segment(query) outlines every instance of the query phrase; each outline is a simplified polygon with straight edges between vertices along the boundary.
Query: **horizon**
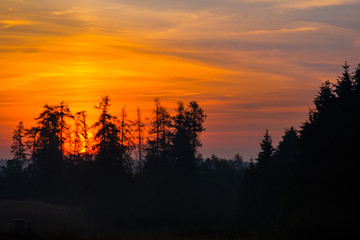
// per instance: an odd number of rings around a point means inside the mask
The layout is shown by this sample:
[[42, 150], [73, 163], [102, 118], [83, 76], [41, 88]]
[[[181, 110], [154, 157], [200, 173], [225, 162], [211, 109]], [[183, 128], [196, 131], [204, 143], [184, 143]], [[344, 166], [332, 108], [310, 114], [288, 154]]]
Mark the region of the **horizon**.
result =
[[275, 148], [280, 140], [284, 130], [292, 126], [298, 128], [306, 119], [314, 97], [322, 82], [328, 80], [335, 82], [345, 61], [350, 65], [351, 72], [359, 61], [360, 43], [360, 18], [357, 12], [360, 2], [351, 0], [335, 1], [296, 1], [266, 0], [226, 1], [210, 0], [198, 2], [186, 1], [181, 2], [160, 0], [131, 2], [123, 0], [62, 1], [48, 0], [33, 1], [3, 0], [0, 12], [0, 96], [0, 158], [9, 158], [13, 130], [21, 120], [27, 128], [33, 125], [44, 104], [53, 105], [65, 100], [73, 112], [86, 110], [89, 116], [89, 123], [93, 123], [99, 114], [94, 106], [99, 104], [102, 96], [109, 95], [112, 100], [111, 113], [118, 116], [125, 105], [131, 120], [138, 105], [147, 117], [153, 109], [153, 97], [159, 97], [169, 112], [173, 112], [177, 100], [182, 100], [186, 103], [193, 100], [198, 102], [208, 116], [205, 122], [206, 130], [202, 136], [203, 147], [199, 150], [205, 158], [214, 154], [222, 158], [233, 158], [238, 152], [247, 162], [251, 156], [256, 158], [265, 129], [269, 129]]

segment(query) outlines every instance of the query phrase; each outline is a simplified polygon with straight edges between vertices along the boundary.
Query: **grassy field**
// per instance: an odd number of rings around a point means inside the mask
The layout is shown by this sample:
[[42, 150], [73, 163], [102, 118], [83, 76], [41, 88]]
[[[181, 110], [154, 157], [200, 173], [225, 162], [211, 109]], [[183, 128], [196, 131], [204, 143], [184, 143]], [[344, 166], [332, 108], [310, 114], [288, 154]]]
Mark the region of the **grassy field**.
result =
[[[151, 229], [143, 230], [136, 229], [134, 230], [107, 229], [106, 226], [101, 224], [101, 219], [95, 219], [89, 216], [84, 209], [60, 206], [40, 202], [24, 201], [11, 201], [0, 201], [0, 239], [3, 239], [4, 233], [13, 233], [13, 219], [21, 218], [24, 219], [24, 223], [25, 232], [28, 232], [37, 237], [30, 239], [66, 239], [70, 240], [74, 239], [85, 240], [114, 240], [118, 239], [129, 240], [144, 240], [148, 239], [165, 240], [207, 240], [211, 239], [215, 240], [220, 239], [245, 239], [232, 236], [219, 232], [213, 229], [210, 230], [194, 228], [186, 231], [182, 228], [160, 229], [156, 230]], [[29, 237], [20, 238], [4, 237], [7, 239], [29, 239]]]
[[95, 224], [86, 217], [85, 211], [79, 208], [72, 208], [47, 204], [46, 203], [26, 201], [0, 201], [0, 232], [9, 232], [13, 231], [13, 223], [12, 219], [20, 218], [24, 219], [24, 225], [25, 231], [31, 231], [37, 234], [44, 235], [52, 234], [73, 233], [77, 234], [91, 230]]

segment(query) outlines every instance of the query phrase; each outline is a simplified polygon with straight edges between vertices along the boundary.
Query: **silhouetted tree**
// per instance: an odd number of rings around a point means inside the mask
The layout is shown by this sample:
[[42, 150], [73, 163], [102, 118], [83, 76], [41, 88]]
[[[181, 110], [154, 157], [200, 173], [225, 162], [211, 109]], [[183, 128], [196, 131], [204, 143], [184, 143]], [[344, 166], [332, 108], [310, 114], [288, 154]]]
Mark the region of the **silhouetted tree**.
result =
[[240, 214], [240, 219], [246, 223], [256, 225], [268, 223], [271, 219], [275, 209], [275, 203], [274, 188], [276, 172], [274, 154], [275, 149], [272, 145], [272, 140], [267, 129], [266, 130], [262, 142], [260, 143], [261, 151], [259, 152], [256, 165], [250, 161], [249, 167], [245, 173], [244, 182], [240, 190], [239, 208]]
[[329, 108], [331, 108], [336, 97], [333, 90], [332, 85], [329, 81], [325, 81], [320, 88], [318, 95], [315, 97], [314, 102], [316, 110], [311, 112], [310, 113], [310, 122], [315, 121], [317, 117], [318, 117], [316, 112], [327, 114], [329, 114]]
[[284, 224], [284, 217], [293, 207], [294, 203], [289, 200], [298, 195], [298, 187], [295, 182], [298, 166], [299, 168], [299, 161], [301, 154], [299, 147], [299, 138], [297, 130], [292, 127], [286, 130], [274, 153], [274, 161], [270, 168], [273, 176], [269, 179], [269, 183], [268, 187], [271, 194], [268, 200], [270, 202], [271, 214], [269, 218], [272, 223], [276, 222], [276, 224]]
[[159, 167], [165, 167], [165, 165], [169, 164], [168, 160], [171, 153], [171, 140], [172, 134], [171, 127], [172, 127], [170, 114], [168, 112], [165, 107], [162, 106], [160, 100], [156, 98], [154, 102], [155, 102], [154, 116], [151, 123], [150, 135], [153, 136], [148, 140], [147, 159], [147, 164], [153, 164], [153, 163]]
[[[92, 197], [96, 204], [97, 208], [103, 212], [103, 214], [113, 214], [110, 212], [110, 206], [114, 207], [115, 201], [120, 201], [116, 196], [120, 195], [128, 185], [128, 181], [131, 174], [131, 159], [127, 158], [127, 149], [124, 148], [121, 141], [121, 134], [120, 123], [117, 117], [113, 115], [109, 112], [110, 102], [110, 97], [104, 96], [99, 105], [94, 107], [100, 111], [100, 115], [98, 120], [93, 126], [96, 130], [94, 138], [95, 142], [94, 147], [95, 155], [94, 160], [95, 160], [94, 164], [91, 164], [92, 168], [87, 176], [86, 185], [89, 190]], [[106, 205], [103, 204], [107, 201]]]
[[233, 221], [237, 212], [238, 194], [240, 174], [234, 166], [234, 160], [229, 160], [220, 158], [213, 154], [210, 158], [205, 159], [200, 166], [201, 173], [199, 193], [197, 194], [193, 194], [193, 196], [200, 195], [200, 203], [198, 207], [201, 211], [200, 213], [203, 218], [202, 221], [206, 223], [215, 223], [219, 222], [226, 223]]
[[261, 143], [260, 144], [261, 150], [258, 155], [257, 162], [257, 167], [259, 171], [263, 171], [263, 169], [267, 169], [272, 162], [274, 158], [273, 153], [274, 155], [274, 148], [272, 145], [272, 139], [267, 129], [265, 131], [264, 137]]
[[[357, 173], [359, 169], [358, 156], [356, 148], [360, 144], [358, 136], [360, 135], [359, 118], [360, 109], [355, 99], [359, 97], [359, 92], [356, 91], [356, 71], [353, 75], [349, 73], [349, 66], [346, 62], [343, 67], [344, 71], [332, 88], [328, 82], [320, 88], [320, 90], [314, 101], [315, 107], [309, 114], [309, 119], [301, 126], [300, 145], [302, 154], [298, 177], [299, 186], [301, 186], [301, 201], [298, 199], [293, 201], [301, 202], [301, 206], [309, 210], [309, 219], [306, 219], [307, 223], [311, 221], [315, 225], [322, 229], [329, 229], [331, 228], [352, 230], [356, 228], [354, 224], [356, 216], [352, 213], [356, 207], [359, 200], [359, 191], [353, 191], [358, 188], [359, 178]], [[336, 221], [343, 218], [341, 222]]]
[[358, 93], [360, 90], [360, 63], [359, 63], [353, 74], [353, 82], [355, 90], [356, 97], [357, 95], [358, 97]]
[[80, 129], [80, 134], [83, 140], [84, 156], [84, 160], [87, 161], [91, 160], [92, 156], [91, 148], [90, 144], [89, 129], [86, 118], [87, 117], [86, 112], [87, 111], [82, 111], [77, 113], [78, 116], [79, 126], [81, 130]]
[[144, 146], [144, 129], [145, 125], [142, 120], [141, 113], [141, 111], [139, 107], [137, 107], [137, 117], [135, 122], [134, 123], [136, 134], [135, 132], [136, 137], [138, 153], [139, 168], [139, 172], [142, 173], [143, 165], [143, 157], [142, 153]]
[[256, 170], [256, 166], [255, 161], [253, 157], [252, 156], [249, 160], [248, 169], [253, 172], [257, 171]]
[[347, 100], [352, 94], [353, 88], [353, 84], [351, 75], [349, 72], [349, 66], [346, 61], [345, 64], [343, 66], [344, 72], [343, 72], [341, 77], [338, 78], [337, 82], [338, 83], [334, 85], [335, 87], [334, 91], [340, 100]]
[[36, 143], [37, 147], [34, 160], [34, 163], [39, 172], [39, 175], [43, 177], [43, 181], [50, 183], [54, 181], [59, 172], [61, 172], [63, 166], [61, 148], [62, 150], [61, 143], [60, 116], [56, 106], [45, 105], [43, 111], [38, 118], [36, 118], [38, 124], [39, 136]]
[[27, 160], [27, 156], [24, 143], [25, 131], [23, 124], [23, 122], [19, 122], [19, 123], [13, 133], [13, 142], [11, 148], [11, 153], [13, 154], [13, 158], [12, 159], [7, 161], [6, 167], [2, 167], [2, 172], [6, 177], [11, 178], [19, 178], [23, 172], [23, 168], [26, 161]]
[[123, 172], [127, 172], [131, 163], [126, 159], [123, 158], [125, 149], [122, 147], [120, 135], [121, 131], [119, 127], [118, 120], [117, 118], [109, 113], [108, 109], [110, 105], [110, 98], [106, 96], [102, 98], [100, 105], [95, 107], [101, 111], [99, 119], [94, 125], [97, 130], [95, 135], [95, 139], [98, 143], [94, 146], [97, 152], [96, 155], [95, 160], [100, 168], [105, 171], [121, 170]]
[[119, 123], [120, 135], [120, 143], [122, 151], [122, 158], [127, 160], [125, 161], [130, 162], [131, 162], [131, 157], [129, 153], [134, 147], [134, 143], [132, 134], [132, 130], [131, 128], [133, 124], [130, 120], [127, 119], [127, 114], [124, 107], [121, 112], [121, 115]]
[[31, 164], [33, 164], [36, 157], [36, 153], [38, 150], [38, 142], [39, 134], [40, 130], [39, 127], [31, 127], [30, 129], [26, 129], [25, 132], [26, 137], [27, 139], [25, 143], [27, 150], [30, 151], [30, 156]]
[[64, 137], [69, 130], [69, 126], [66, 122], [65, 119], [68, 118], [74, 118], [71, 113], [70, 108], [69, 110], [68, 104], [66, 104], [62, 101], [59, 106], [55, 106], [55, 109], [59, 118], [59, 138], [60, 144], [59, 142], [60, 150], [60, 156], [61, 160], [63, 160], [64, 150], [64, 143], [66, 139], [65, 137]]
[[77, 112], [75, 116], [74, 128], [73, 133], [72, 150], [70, 153], [71, 157], [70, 157], [76, 165], [77, 163], [78, 165], [81, 160], [81, 152], [82, 152], [84, 147], [84, 143], [82, 139], [82, 126], [81, 119], [82, 117], [81, 112]]
[[249, 161], [248, 166], [245, 171], [242, 183], [239, 191], [238, 212], [238, 216], [241, 223], [244, 224], [252, 225], [258, 222], [257, 215], [257, 188], [256, 190], [257, 184], [256, 165], [254, 159], [251, 157]]
[[[353, 74], [353, 81], [354, 89], [353, 93], [354, 97], [354, 101], [352, 105], [355, 106], [360, 106], [360, 63], [359, 63]], [[360, 132], [359, 127], [360, 129], [360, 124], [355, 124], [360, 122], [360, 111], [354, 111], [353, 123], [355, 123], [354, 126], [356, 129], [354, 129], [354, 132]], [[354, 135], [353, 135], [354, 137], [356, 136]]]
[[299, 137], [297, 131], [294, 127], [290, 127], [290, 128], [285, 130], [284, 134], [276, 150], [275, 151], [274, 156], [276, 163], [276, 167], [279, 171], [280, 173], [284, 174], [284, 173], [288, 174], [291, 168], [295, 168], [298, 163], [299, 162], [297, 162], [300, 157], [301, 153], [299, 147]]
[[182, 173], [190, 172], [194, 172], [196, 165], [193, 153], [192, 144], [192, 133], [190, 127], [190, 122], [188, 117], [187, 119], [186, 111], [183, 102], [179, 101], [178, 103], [178, 107], [176, 110], [176, 114], [173, 118], [174, 126], [174, 130], [173, 142], [175, 158], [177, 162], [179, 169]]
[[11, 152], [13, 155], [13, 159], [6, 161], [6, 167], [0, 167], [0, 178], [1, 174], [5, 179], [5, 194], [9, 197], [19, 197], [24, 196], [26, 189], [27, 182], [26, 179], [26, 175], [24, 171], [24, 165], [27, 160], [27, 157], [24, 140], [25, 134], [25, 129], [23, 125], [23, 122], [19, 122], [19, 123], [13, 133], [13, 142], [11, 148]]
[[244, 161], [242, 156], [238, 153], [234, 156], [233, 163], [234, 166], [233, 167], [236, 171], [241, 172], [244, 170]]
[[23, 123], [24, 122], [20, 121], [13, 134], [13, 143], [11, 147], [11, 152], [14, 156], [12, 160], [10, 160], [12, 167], [14, 167], [13, 171], [20, 173], [21, 173], [25, 162], [27, 160], [27, 156], [25, 146], [24, 140], [25, 134], [25, 129], [23, 125]]
[[191, 133], [190, 138], [191, 136], [191, 140], [192, 152], [194, 157], [197, 152], [197, 148], [202, 146], [200, 139], [200, 135], [205, 129], [204, 124], [205, 118], [206, 120], [206, 115], [203, 110], [196, 101], [193, 101], [189, 103], [189, 107], [186, 111], [186, 116], [187, 120], [189, 123], [189, 129]]

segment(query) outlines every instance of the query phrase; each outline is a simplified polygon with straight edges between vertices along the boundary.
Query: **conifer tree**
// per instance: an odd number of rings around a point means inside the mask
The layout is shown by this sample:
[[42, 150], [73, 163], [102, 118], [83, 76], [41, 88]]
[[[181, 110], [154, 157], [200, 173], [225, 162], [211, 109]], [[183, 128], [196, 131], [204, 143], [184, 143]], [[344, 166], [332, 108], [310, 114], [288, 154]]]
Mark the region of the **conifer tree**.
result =
[[139, 107], [137, 107], [137, 117], [135, 122], [133, 123], [135, 128], [135, 132], [137, 144], [138, 154], [139, 168], [139, 172], [142, 173], [143, 165], [143, 154], [142, 156], [144, 141], [144, 135], [143, 137], [145, 125], [142, 120], [141, 111]]
[[353, 74], [353, 81], [355, 89], [356, 94], [359, 94], [360, 90], [360, 63], [359, 63]]
[[36, 152], [35, 163], [39, 169], [41, 173], [47, 176], [51, 176], [54, 172], [59, 171], [60, 166], [62, 161], [61, 144], [60, 129], [60, 117], [57, 111], [57, 107], [53, 106], [45, 105], [43, 111], [38, 118], [36, 118], [38, 125], [39, 133], [39, 137], [37, 143], [38, 148]]
[[151, 124], [152, 124], [150, 131], [151, 138], [148, 142], [148, 149], [147, 158], [151, 161], [155, 160], [158, 164], [162, 165], [166, 164], [166, 159], [168, 159], [170, 155], [171, 151], [171, 142], [172, 134], [171, 127], [172, 127], [170, 114], [168, 112], [166, 108], [162, 106], [160, 100], [156, 98], [154, 102], [155, 102], [154, 116]]
[[36, 159], [36, 153], [38, 150], [38, 142], [39, 134], [40, 130], [39, 127], [31, 127], [30, 129], [26, 129], [25, 132], [26, 137], [27, 139], [25, 143], [26, 145], [27, 150], [30, 151], [30, 159], [32, 162], [33, 165], [34, 161], [35, 157]]
[[238, 208], [240, 221], [247, 224], [254, 224], [257, 220], [257, 201], [258, 203], [257, 194], [257, 170], [256, 165], [253, 157], [251, 157], [248, 166], [245, 170], [245, 174], [241, 186], [239, 193], [239, 197]]
[[24, 141], [25, 133], [25, 129], [23, 125], [23, 122], [21, 121], [16, 128], [13, 134], [13, 143], [11, 147], [11, 152], [14, 156], [14, 158], [13, 159], [18, 161], [21, 162], [26, 160], [26, 157], [27, 155], [25, 151], [25, 145], [23, 141]]
[[274, 147], [272, 145], [272, 139], [267, 129], [266, 128], [265, 133], [262, 141], [260, 144], [261, 150], [258, 155], [257, 162], [257, 166], [259, 170], [260, 172], [261, 170], [269, 168], [269, 167], [273, 160]]
[[81, 156], [80, 156], [83, 149], [83, 141], [81, 135], [82, 135], [81, 132], [81, 112], [77, 112], [75, 115], [75, 120], [74, 124], [73, 137], [72, 146], [73, 148], [70, 154], [72, 157], [75, 163], [79, 164], [78, 163], [80, 160]]
[[89, 128], [87, 124], [86, 117], [87, 117], [86, 112], [87, 111], [81, 111], [77, 113], [80, 127], [80, 134], [83, 140], [84, 155], [84, 159], [87, 161], [89, 161], [92, 157], [90, 142], [89, 132]]
[[313, 113], [312, 111], [313, 117], [309, 120], [314, 121], [318, 116], [318, 112], [323, 112], [328, 115], [334, 103], [336, 97], [333, 90], [332, 85], [329, 81], [326, 81], [326, 82], [322, 84], [319, 91], [314, 100], [315, 107], [315, 111]]
[[300, 156], [299, 141], [299, 137], [297, 131], [294, 127], [290, 127], [290, 128], [285, 130], [284, 134], [274, 154], [277, 164], [277, 168], [288, 168], [295, 167], [294, 164], [295, 166], [297, 160]]
[[69, 135], [69, 126], [66, 122], [65, 119], [68, 118], [74, 118], [71, 113], [70, 109], [68, 106], [68, 104], [65, 104], [63, 100], [60, 104], [60, 105], [55, 106], [55, 109], [54, 109], [57, 113], [58, 118], [59, 116], [59, 138], [60, 144], [59, 142], [60, 152], [60, 156], [61, 160], [63, 160], [64, 152], [64, 144], [66, 140], [65, 135]]
[[24, 140], [25, 134], [25, 129], [23, 125], [23, 124], [22, 120], [17, 126], [13, 133], [13, 142], [11, 148], [11, 152], [14, 156], [13, 159], [8, 161], [7, 164], [7, 170], [9, 174], [13, 174], [14, 175], [19, 174], [22, 172], [24, 164], [27, 159], [27, 157]]
[[119, 126], [119, 121], [116, 117], [109, 113], [110, 99], [108, 96], [105, 96], [100, 103], [100, 105], [95, 107], [101, 111], [99, 119], [94, 125], [97, 130], [95, 136], [95, 140], [98, 142], [95, 146], [96, 151], [97, 151], [95, 159], [97, 164], [102, 170], [104, 174], [108, 171], [120, 171], [124, 173], [128, 172], [131, 164], [130, 160], [124, 157], [124, 148], [122, 148], [120, 134], [121, 134], [121, 130]]
[[134, 147], [134, 143], [132, 133], [132, 128], [131, 130], [133, 123], [129, 120], [127, 118], [127, 114], [124, 106], [121, 112], [121, 114], [119, 123], [120, 135], [120, 143], [122, 151], [123, 156], [121, 157], [124, 159], [130, 159], [130, 157], [129, 153]]
[[176, 110], [176, 114], [173, 118], [175, 132], [174, 133], [173, 141], [175, 157], [180, 164], [190, 164], [194, 156], [193, 157], [192, 141], [191, 137], [192, 137], [190, 130], [190, 118], [187, 118], [186, 111], [183, 102], [179, 101], [178, 103], [178, 107]]
[[200, 139], [200, 135], [204, 130], [205, 132], [204, 122], [207, 116], [206, 115], [203, 110], [196, 101], [191, 101], [193, 102], [190, 102], [187, 110], [186, 111], [186, 121], [188, 121], [190, 134], [192, 151], [193, 156], [194, 158], [197, 152], [197, 148], [202, 146]]
[[[340, 226], [344, 227], [352, 224], [356, 216], [351, 213], [359, 200], [358, 198], [359, 194], [352, 189], [357, 189], [359, 165], [357, 159], [358, 154], [356, 149], [359, 144], [358, 136], [360, 135], [359, 118], [360, 109], [355, 99], [359, 96], [356, 92], [356, 77], [349, 72], [349, 66], [346, 62], [343, 68], [343, 72], [331, 89], [323, 91], [323, 86], [320, 90], [314, 101], [316, 107], [309, 115], [309, 120], [302, 125], [300, 133], [300, 148], [302, 152], [298, 176], [298, 186], [302, 186], [301, 193], [296, 196], [301, 196], [302, 207], [311, 209], [311, 218], [317, 218], [326, 225], [331, 226], [339, 219], [345, 219], [342, 223], [336, 227]], [[317, 107], [319, 99], [330, 99], [329, 95], [332, 100], [322, 101], [322, 108]], [[348, 197], [343, 197], [345, 193]], [[331, 207], [332, 211], [328, 211]], [[294, 199], [294, 202], [299, 201]]]
[[335, 86], [335, 90], [334, 91], [337, 95], [339, 99], [344, 100], [345, 100], [349, 99], [352, 94], [353, 86], [353, 80], [350, 73], [349, 72], [349, 66], [346, 61], [345, 64], [343, 66], [344, 72], [343, 70], [342, 76], [338, 78], [337, 83]]
[[234, 161], [233, 159], [234, 164], [234, 168], [237, 172], [241, 172], [243, 170], [244, 166], [244, 161], [242, 156], [238, 153], [234, 156]]

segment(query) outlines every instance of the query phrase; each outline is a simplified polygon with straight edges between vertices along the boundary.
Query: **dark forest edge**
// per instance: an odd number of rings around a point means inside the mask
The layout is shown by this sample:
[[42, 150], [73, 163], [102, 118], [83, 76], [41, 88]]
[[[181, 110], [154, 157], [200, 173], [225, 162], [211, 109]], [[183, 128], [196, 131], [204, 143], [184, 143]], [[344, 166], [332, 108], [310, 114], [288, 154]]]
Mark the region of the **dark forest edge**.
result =
[[[1, 168], [0, 183], [0, 199], [45, 202], [65, 206], [74, 206], [82, 208], [100, 231], [123, 231], [141, 229], [185, 229], [182, 233], [206, 236], [221, 236], [220, 238], [245, 238], [264, 239], [277, 238], [304, 239], [310, 236], [345, 237], [357, 232], [358, 224], [359, 198], [360, 94], [360, 63], [354, 72], [349, 72], [349, 66], [345, 63], [342, 74], [335, 83], [324, 82], [314, 99], [314, 105], [309, 112], [308, 118], [297, 131], [293, 126], [285, 130], [282, 140], [275, 149], [267, 129], [260, 144], [261, 150], [256, 159], [245, 163], [239, 154], [229, 160], [215, 156], [205, 159], [199, 154], [200, 136], [204, 129], [206, 115], [197, 102], [193, 101], [186, 106], [180, 100], [174, 115], [170, 114], [157, 98], [154, 103], [153, 115], [147, 134], [140, 109], [137, 110], [137, 119], [130, 122], [124, 108], [118, 117], [109, 113], [110, 97], [104, 97], [97, 108], [101, 114], [94, 125], [88, 127], [84, 111], [73, 114], [64, 102], [54, 106], [45, 105], [42, 113], [36, 118], [37, 125], [26, 130], [21, 121], [14, 131], [11, 152], [14, 158], [7, 161], [7, 166]], [[92, 140], [89, 135], [90, 128], [97, 130]], [[74, 121], [73, 127], [69, 127], [69, 121]]]

